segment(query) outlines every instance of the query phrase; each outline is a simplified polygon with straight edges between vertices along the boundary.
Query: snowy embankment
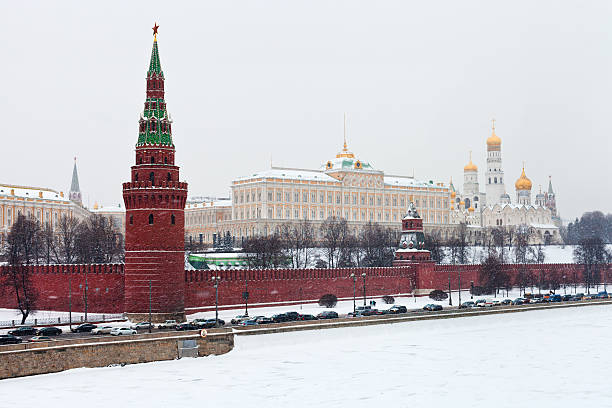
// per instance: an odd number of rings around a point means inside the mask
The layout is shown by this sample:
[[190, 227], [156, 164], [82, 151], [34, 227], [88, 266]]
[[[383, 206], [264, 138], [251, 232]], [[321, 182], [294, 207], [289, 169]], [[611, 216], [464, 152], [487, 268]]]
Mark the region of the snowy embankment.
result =
[[229, 407], [247, 404], [265, 407], [335, 407], [412, 406], [481, 406], [510, 407], [541, 404], [567, 406], [607, 405], [612, 403], [612, 389], [609, 385], [609, 366], [612, 350], [608, 345], [612, 332], [612, 316], [610, 305], [566, 309], [376, 326], [252, 336], [237, 336], [235, 350], [222, 356], [107, 368], [71, 370], [61, 373], [0, 381], [0, 393], [5, 406], [39, 405], [40, 401], [53, 406], [83, 395], [96, 396], [87, 400], [87, 407], [106, 407], [118, 403], [134, 407], [202, 406]]

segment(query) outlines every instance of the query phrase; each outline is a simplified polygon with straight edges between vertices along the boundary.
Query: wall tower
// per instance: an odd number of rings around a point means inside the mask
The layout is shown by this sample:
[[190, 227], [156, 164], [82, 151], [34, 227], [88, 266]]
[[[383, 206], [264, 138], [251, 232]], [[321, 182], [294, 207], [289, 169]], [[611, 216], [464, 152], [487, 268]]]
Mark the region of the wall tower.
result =
[[161, 321], [169, 318], [184, 319], [184, 211], [187, 195], [187, 183], [179, 181], [179, 167], [175, 165], [175, 148], [172, 138], [172, 121], [167, 111], [164, 96], [164, 75], [161, 67], [156, 37], [159, 26], [155, 25], [153, 47], [146, 79], [146, 100], [139, 121], [139, 135], [135, 150], [135, 164], [131, 168], [131, 181], [123, 184], [123, 196], [126, 209], [125, 262], [125, 312], [135, 320], [147, 320], [150, 297], [153, 321]]

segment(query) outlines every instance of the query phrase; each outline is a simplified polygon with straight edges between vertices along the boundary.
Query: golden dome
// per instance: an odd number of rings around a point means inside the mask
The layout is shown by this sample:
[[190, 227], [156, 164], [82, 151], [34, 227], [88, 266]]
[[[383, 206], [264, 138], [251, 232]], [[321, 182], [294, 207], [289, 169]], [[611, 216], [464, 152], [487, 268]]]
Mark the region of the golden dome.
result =
[[459, 206], [465, 206], [465, 203], [462, 199], [459, 204], [461, 205]]
[[464, 171], [477, 171], [478, 169], [478, 167], [474, 164], [472, 163], [471, 150], [470, 152], [470, 159], [469, 163], [465, 166], [464, 167]]
[[456, 192], [454, 191], [452, 191], [450, 196], [454, 199], [456, 196]]
[[524, 167], [523, 165], [522, 173], [515, 183], [515, 186], [516, 190], [531, 190], [532, 186], [532, 184], [531, 180], [527, 177], [525, 173]]
[[501, 146], [501, 138], [498, 137], [495, 133], [495, 121], [493, 118], [492, 132], [491, 136], [487, 139], [486, 144], [487, 142], [487, 146], [497, 146], [495, 147]]
[[475, 211], [474, 207], [470, 206], [468, 209], [469, 212], [474, 212]]
[[450, 210], [454, 210], [454, 206], [452, 205], [451, 204]]
[[94, 210], [98, 210], [99, 208], [99, 206], [97, 202], [95, 202], [93, 208]]

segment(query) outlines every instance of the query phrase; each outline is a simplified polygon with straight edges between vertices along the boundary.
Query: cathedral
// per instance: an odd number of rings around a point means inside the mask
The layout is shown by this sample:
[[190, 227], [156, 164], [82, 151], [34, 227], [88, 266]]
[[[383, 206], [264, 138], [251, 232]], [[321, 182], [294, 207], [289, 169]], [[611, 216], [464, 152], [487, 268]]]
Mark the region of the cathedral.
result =
[[520, 175], [514, 185], [516, 193], [514, 201], [506, 189], [502, 161], [501, 138], [495, 134], [494, 120], [491, 135], [486, 141], [487, 151], [485, 182], [485, 192], [480, 192], [478, 167], [472, 161], [471, 152], [469, 162], [464, 168], [463, 191], [456, 190], [451, 179], [450, 185], [451, 197], [451, 223], [456, 224], [464, 223], [468, 226], [470, 231], [469, 235], [475, 243], [482, 243], [483, 230], [500, 227], [513, 227], [526, 226], [531, 234], [530, 241], [535, 244], [539, 243], [546, 244], [562, 242], [559, 232], [561, 220], [557, 212], [555, 195], [550, 177], [547, 192], [539, 191], [532, 201], [532, 182], [526, 175], [524, 165]]

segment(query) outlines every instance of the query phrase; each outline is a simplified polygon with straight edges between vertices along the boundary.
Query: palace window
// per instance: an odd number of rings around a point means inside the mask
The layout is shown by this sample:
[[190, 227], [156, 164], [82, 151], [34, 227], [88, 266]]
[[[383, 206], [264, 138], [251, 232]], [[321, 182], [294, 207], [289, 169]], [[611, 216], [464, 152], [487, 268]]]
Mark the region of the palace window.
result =
[[401, 207], [404, 207], [405, 205], [405, 199], [403, 196], [400, 201]]
[[273, 199], [273, 194], [272, 192], [268, 192], [268, 201], [272, 201]]
[[171, 216], [171, 225], [175, 225], [175, 216], [173, 213]]
[[393, 197], [392, 201], [393, 205], [393, 206], [397, 206], [397, 197]]
[[151, 226], [154, 222], [154, 218], [153, 214], [149, 214], [148, 221]]
[[130, 215], [129, 222], [130, 225], [133, 225], [133, 215]]

